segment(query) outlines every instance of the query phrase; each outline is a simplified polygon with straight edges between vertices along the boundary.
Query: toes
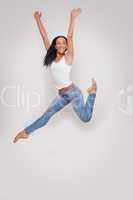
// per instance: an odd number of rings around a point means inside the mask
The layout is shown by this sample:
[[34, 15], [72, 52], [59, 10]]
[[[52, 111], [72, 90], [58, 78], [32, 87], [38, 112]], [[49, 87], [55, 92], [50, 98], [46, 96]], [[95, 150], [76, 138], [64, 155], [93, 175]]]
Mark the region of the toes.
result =
[[93, 81], [92, 85], [96, 87], [97, 85], [96, 81]]
[[20, 134], [17, 134], [13, 141], [15, 144], [17, 142], [20, 136]]
[[96, 79], [92, 78], [92, 82], [95, 82], [95, 80]]
[[91, 82], [94, 84], [96, 84], [96, 81], [94, 80]]
[[27, 139], [29, 136], [26, 134], [19, 133], [14, 139], [13, 142], [16, 143], [19, 139], [24, 138], [22, 139]]
[[17, 142], [17, 138], [15, 136], [15, 140], [14, 138], [13, 143], [16, 143]]

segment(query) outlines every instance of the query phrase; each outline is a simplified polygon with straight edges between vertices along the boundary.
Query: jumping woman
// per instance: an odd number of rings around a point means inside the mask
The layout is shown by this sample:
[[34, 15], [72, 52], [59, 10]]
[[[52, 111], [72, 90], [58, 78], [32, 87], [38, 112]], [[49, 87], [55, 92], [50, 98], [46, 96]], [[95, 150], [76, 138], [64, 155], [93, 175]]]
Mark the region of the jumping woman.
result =
[[41, 35], [43, 40], [44, 45], [47, 51], [44, 60], [43, 64], [47, 67], [49, 67], [51, 75], [54, 81], [56, 89], [58, 90], [58, 94], [52, 101], [49, 105], [45, 112], [35, 121], [33, 123], [17, 134], [13, 141], [15, 143], [20, 139], [27, 139], [31, 133], [37, 129], [42, 127], [47, 124], [50, 118], [57, 112], [63, 108], [68, 104], [71, 103], [73, 108], [80, 120], [84, 122], [88, 122], [91, 120], [96, 96], [97, 86], [96, 82], [92, 77], [92, 83], [91, 87], [87, 88], [88, 95], [87, 98], [86, 103], [84, 103], [83, 95], [80, 89], [75, 83], [71, 81], [69, 76], [72, 66], [74, 57], [73, 38], [74, 27], [75, 23], [75, 19], [79, 16], [81, 12], [81, 8], [73, 8], [70, 14], [70, 22], [68, 30], [67, 37], [60, 35], [54, 38], [51, 44], [50, 43], [44, 26], [41, 21], [41, 16], [42, 16], [41, 12], [37, 11], [33, 14], [36, 21]]

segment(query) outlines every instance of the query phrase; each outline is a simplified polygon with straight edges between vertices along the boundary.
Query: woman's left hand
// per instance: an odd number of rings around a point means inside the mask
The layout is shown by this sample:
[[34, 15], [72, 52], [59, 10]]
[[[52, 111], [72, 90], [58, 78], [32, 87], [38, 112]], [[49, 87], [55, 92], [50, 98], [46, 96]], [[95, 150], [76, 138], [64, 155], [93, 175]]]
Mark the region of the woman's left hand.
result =
[[72, 9], [71, 14], [72, 18], [75, 18], [80, 15], [81, 11], [82, 11], [81, 8], [76, 8], [78, 9], [73, 8], [75, 9]]

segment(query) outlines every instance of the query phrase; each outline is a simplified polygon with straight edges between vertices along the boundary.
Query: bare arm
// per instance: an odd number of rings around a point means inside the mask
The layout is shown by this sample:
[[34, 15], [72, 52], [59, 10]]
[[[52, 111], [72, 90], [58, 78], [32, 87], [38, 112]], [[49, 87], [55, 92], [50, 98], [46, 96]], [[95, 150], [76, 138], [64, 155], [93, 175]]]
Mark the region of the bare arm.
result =
[[40, 14], [37, 10], [34, 14], [34, 17], [36, 21], [37, 25], [39, 29], [39, 31], [43, 40], [44, 45], [47, 50], [50, 46], [50, 42], [48, 38], [46, 30], [41, 20], [41, 12]]
[[67, 37], [73, 37], [74, 30], [75, 22], [75, 18], [71, 15], [70, 14], [70, 18], [68, 30]]
[[70, 20], [68, 30], [67, 36], [68, 46], [68, 51], [67, 56], [70, 62], [71, 63], [73, 59], [74, 55], [73, 39], [73, 37], [75, 24], [75, 20], [77, 16], [81, 13], [81, 9], [79, 8], [76, 9], [72, 9], [70, 17]]

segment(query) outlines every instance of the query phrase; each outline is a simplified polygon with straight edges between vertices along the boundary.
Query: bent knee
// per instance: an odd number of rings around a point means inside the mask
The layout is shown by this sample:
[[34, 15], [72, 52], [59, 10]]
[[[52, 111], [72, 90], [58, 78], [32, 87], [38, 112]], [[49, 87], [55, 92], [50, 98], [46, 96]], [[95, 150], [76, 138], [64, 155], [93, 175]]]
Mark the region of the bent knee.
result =
[[86, 123], [90, 121], [92, 117], [91, 115], [90, 117], [82, 118], [81, 120]]

